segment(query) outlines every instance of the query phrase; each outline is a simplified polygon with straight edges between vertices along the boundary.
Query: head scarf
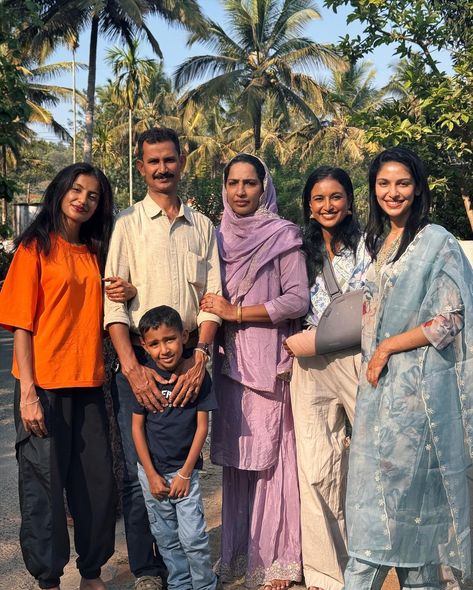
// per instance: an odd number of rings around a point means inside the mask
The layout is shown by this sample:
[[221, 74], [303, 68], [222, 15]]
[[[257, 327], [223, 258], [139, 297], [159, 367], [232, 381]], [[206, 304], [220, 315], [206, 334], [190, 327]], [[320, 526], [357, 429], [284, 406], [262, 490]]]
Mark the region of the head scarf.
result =
[[[294, 224], [281, 218], [277, 213], [276, 192], [269, 172], [265, 164], [261, 160], [265, 170], [265, 177], [258, 207], [254, 214], [241, 216], [233, 212], [227, 200], [227, 193], [224, 180], [222, 193], [224, 209], [222, 220], [217, 232], [217, 238], [221, 263], [223, 293], [231, 302], [246, 305], [264, 304], [269, 300], [280, 295], [280, 277], [274, 271], [276, 267], [267, 263], [283, 255], [302, 246], [301, 230]], [[222, 369], [223, 373], [246, 386], [259, 390], [270, 392], [274, 392], [276, 376], [290, 370], [291, 362], [282, 345], [282, 341], [290, 332], [289, 322], [283, 326], [275, 326], [269, 323], [246, 324], [239, 326], [234, 322], [225, 324], [224, 352], [225, 360]], [[264, 367], [261, 360], [264, 350]]]
[[225, 295], [234, 303], [241, 303], [244, 297], [254, 284], [259, 270], [271, 260], [293, 249], [300, 247], [302, 243], [300, 229], [292, 223], [279, 217], [277, 210], [276, 191], [266, 164], [258, 158], [265, 170], [265, 176], [263, 184], [263, 192], [260, 197], [258, 208], [254, 214], [246, 216], [240, 216], [233, 211], [228, 203], [225, 181], [223, 183], [222, 194], [224, 209], [222, 220], [217, 232], [217, 237], [220, 257], [222, 262], [222, 280]]

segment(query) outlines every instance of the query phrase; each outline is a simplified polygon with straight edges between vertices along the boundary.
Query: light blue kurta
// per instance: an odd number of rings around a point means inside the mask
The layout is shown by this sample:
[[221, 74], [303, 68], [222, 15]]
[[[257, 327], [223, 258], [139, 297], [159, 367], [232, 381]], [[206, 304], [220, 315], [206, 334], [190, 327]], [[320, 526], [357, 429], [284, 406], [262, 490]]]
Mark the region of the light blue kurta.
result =
[[[442, 226], [430, 225], [420, 231], [401, 258], [393, 264], [386, 264], [377, 278], [371, 265], [366, 278], [363, 310], [362, 365], [350, 455], [347, 501], [347, 523], [349, 555], [372, 562], [411, 568], [426, 563], [444, 563], [461, 570], [468, 576], [470, 569], [469, 497], [465, 470], [471, 462], [473, 432], [473, 272], [457, 241]], [[366, 381], [367, 363], [381, 340], [419, 326], [441, 313], [463, 313], [464, 327], [452, 343], [441, 350], [430, 345], [391, 356], [376, 388]]]

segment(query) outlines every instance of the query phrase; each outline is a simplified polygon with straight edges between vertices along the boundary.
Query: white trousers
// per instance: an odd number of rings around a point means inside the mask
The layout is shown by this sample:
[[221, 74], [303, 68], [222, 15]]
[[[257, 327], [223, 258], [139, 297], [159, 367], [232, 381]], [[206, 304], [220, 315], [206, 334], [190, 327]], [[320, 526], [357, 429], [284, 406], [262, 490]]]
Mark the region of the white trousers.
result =
[[345, 426], [347, 417], [353, 422], [355, 403], [361, 360], [359, 349], [351, 349], [338, 353], [295, 359], [291, 384], [291, 398], [295, 427], [301, 507], [302, 557], [306, 587], [314, 586], [329, 590], [342, 590], [344, 583], [343, 575], [347, 562], [345, 517], [344, 508], [348, 459]]

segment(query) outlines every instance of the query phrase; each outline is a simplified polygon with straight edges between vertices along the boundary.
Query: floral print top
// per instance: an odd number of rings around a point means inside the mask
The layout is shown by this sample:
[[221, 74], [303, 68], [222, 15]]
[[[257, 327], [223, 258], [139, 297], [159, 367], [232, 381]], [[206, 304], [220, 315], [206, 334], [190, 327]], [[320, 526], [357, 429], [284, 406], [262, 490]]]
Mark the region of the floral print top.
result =
[[[371, 262], [371, 258], [366, 250], [364, 239], [360, 238], [355, 256], [350, 249], [346, 248], [333, 258], [332, 263], [335, 276], [342, 292], [359, 289], [363, 288], [366, 272]], [[323, 313], [331, 301], [326, 288], [322, 273], [316, 277], [314, 284], [310, 287], [310, 309], [304, 321], [304, 326], [317, 326]]]

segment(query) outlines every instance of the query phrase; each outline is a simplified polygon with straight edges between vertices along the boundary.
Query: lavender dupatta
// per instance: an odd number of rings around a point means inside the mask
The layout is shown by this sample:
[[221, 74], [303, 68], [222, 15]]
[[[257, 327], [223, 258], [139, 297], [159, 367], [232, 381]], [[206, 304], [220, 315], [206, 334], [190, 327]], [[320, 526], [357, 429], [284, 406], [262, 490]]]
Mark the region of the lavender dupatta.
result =
[[[264, 190], [260, 198], [258, 209], [253, 215], [242, 217], [233, 212], [228, 204], [225, 182], [222, 191], [224, 211], [221, 223], [216, 232], [221, 262], [222, 283], [224, 296], [234, 304], [249, 305], [263, 304], [281, 294], [280, 277], [274, 271], [280, 269], [276, 259], [292, 250], [299, 249], [302, 244], [301, 231], [295, 224], [280, 218], [277, 212], [276, 192], [270, 175], [266, 165], [262, 162], [265, 168]], [[245, 323], [241, 325], [226, 323], [224, 327], [224, 363], [221, 372], [240, 383], [253, 389], [269, 392], [274, 392], [277, 375], [287, 372], [291, 366], [291, 359], [283, 349], [282, 342], [289, 332], [288, 325], [278, 326], [268, 323]], [[256, 359], [261, 359], [263, 349], [265, 359], [264, 366], [255, 366]]]

